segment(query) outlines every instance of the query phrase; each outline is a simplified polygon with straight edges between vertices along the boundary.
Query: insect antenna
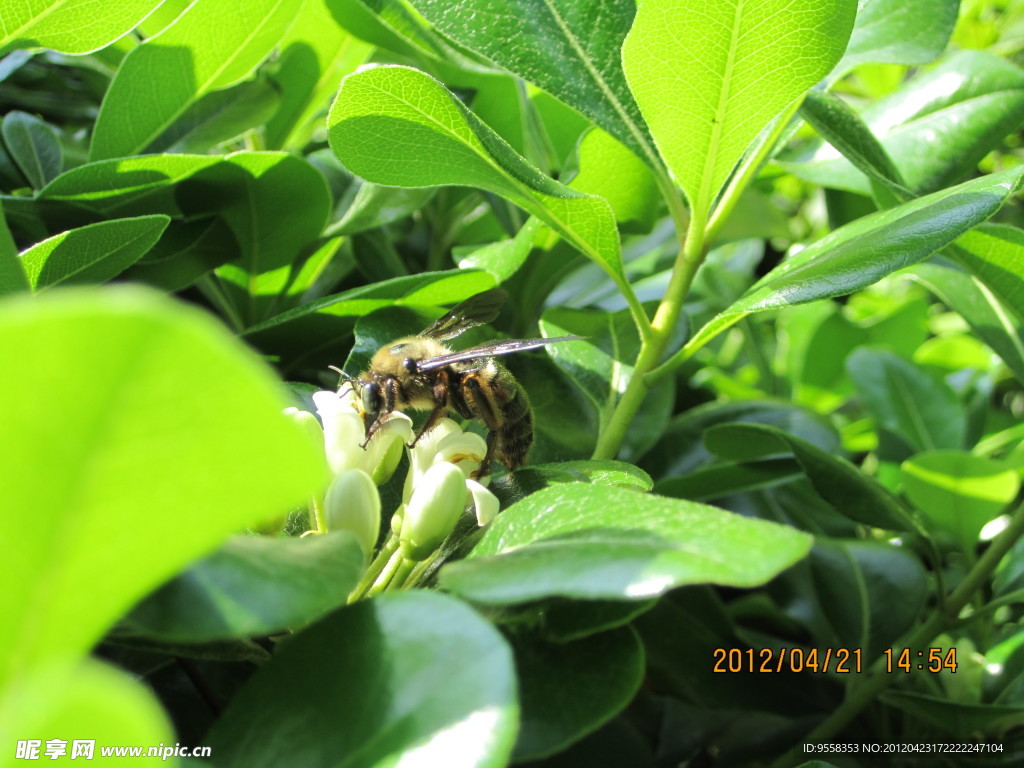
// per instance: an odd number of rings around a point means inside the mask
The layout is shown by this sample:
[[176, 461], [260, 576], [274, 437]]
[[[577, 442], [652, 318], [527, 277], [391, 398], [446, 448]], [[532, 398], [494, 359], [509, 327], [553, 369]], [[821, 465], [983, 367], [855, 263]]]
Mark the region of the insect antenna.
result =
[[357, 379], [348, 374], [343, 370], [334, 366], [328, 366], [329, 369], [334, 371], [339, 374], [340, 379], [338, 387], [338, 391], [340, 392], [343, 384], [349, 384], [352, 388], [353, 392], [357, 392], [359, 389], [359, 383]]

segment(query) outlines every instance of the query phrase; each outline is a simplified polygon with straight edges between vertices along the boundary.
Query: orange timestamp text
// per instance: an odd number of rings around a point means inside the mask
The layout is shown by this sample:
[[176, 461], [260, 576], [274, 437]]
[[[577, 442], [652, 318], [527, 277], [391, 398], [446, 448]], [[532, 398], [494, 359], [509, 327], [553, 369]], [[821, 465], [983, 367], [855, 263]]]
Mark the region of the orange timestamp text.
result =
[[[813, 672], [842, 674], [859, 673], [863, 671], [863, 650], [858, 648], [822, 648], [781, 647], [777, 648], [713, 648], [713, 673], [752, 673]], [[891, 674], [900, 672], [909, 673], [914, 670], [936, 673], [945, 671], [955, 673], [957, 668], [957, 648], [929, 648], [918, 650], [907, 648], [900, 649], [894, 648], [886, 649], [882, 655], [884, 671]]]

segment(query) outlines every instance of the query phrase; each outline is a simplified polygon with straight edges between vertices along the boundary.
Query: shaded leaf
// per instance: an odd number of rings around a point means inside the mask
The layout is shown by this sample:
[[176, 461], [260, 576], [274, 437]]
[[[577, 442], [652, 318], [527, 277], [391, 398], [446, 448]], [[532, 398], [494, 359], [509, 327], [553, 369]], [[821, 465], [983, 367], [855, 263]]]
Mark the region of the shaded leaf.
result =
[[1019, 319], [1014, 317], [1000, 301], [975, 277], [947, 263], [933, 261], [913, 267], [912, 276], [936, 295], [951, 309], [961, 315], [980, 338], [999, 355], [1002, 360], [1020, 381], [1024, 382], [1024, 330]]
[[0, 210], [0, 296], [30, 290], [30, 285], [19, 257], [17, 249], [1, 209]]
[[122, 624], [133, 632], [171, 642], [196, 643], [271, 634], [288, 629], [297, 629], [344, 603], [364, 570], [364, 556], [357, 540], [347, 532], [339, 531], [324, 535], [299, 538], [267, 538], [256, 536], [234, 536], [223, 547], [147, 597], [135, 607]]
[[1016, 313], [1018, 319], [1024, 321], [1024, 231], [1018, 228], [1000, 224], [986, 224], [960, 237], [950, 250], [950, 256], [984, 283], [987, 288], [999, 298], [1006, 308]]
[[567, 643], [555, 644], [546, 642], [534, 636], [518, 635], [512, 639], [519, 682], [522, 722], [513, 757], [517, 761], [539, 758], [555, 753], [597, 728], [625, 708], [638, 689], [643, 677], [643, 649], [635, 633], [626, 627]]
[[57, 135], [53, 128], [38, 118], [21, 111], [14, 110], [7, 113], [0, 128], [6, 148], [11, 158], [34, 189], [41, 189], [60, 173], [63, 163], [63, 152]]
[[279, 106], [279, 93], [264, 80], [259, 79], [240, 83], [225, 89], [212, 91], [196, 101], [159, 136], [148, 146], [149, 150], [156, 152], [203, 152], [236, 137], [266, 121]]
[[705, 442], [710, 450], [723, 457], [743, 461], [792, 453], [818, 493], [838, 511], [857, 522], [876, 527], [905, 531], [913, 530], [914, 526], [907, 512], [896, 498], [883, 486], [845, 459], [774, 427], [757, 424], [720, 424], [705, 431]]
[[876, 658], [912, 627], [924, 606], [928, 591], [927, 577], [919, 559], [905, 549], [878, 542], [841, 540], [819, 538], [807, 561], [820, 608], [833, 634], [826, 644], [838, 647], [862, 649], [864, 660]]
[[[801, 114], [821, 136], [840, 152], [875, 184], [881, 185], [882, 190], [875, 189], [877, 200], [885, 207], [911, 199], [913, 195], [906, 187], [899, 171], [884, 149], [855, 111], [841, 99], [825, 91], [812, 90], [807, 94], [800, 110]], [[884, 194], [880, 199], [879, 193]]]
[[[517, 721], [515, 674], [510, 649], [496, 630], [461, 602], [434, 592], [416, 591], [386, 595], [352, 605], [332, 614], [290, 639], [239, 693], [205, 738], [221, 766], [278, 766], [283, 763], [300, 768], [337, 764], [340, 755], [359, 765], [385, 765], [403, 758], [425, 765], [468, 766], [505, 766], [513, 745]], [[280, 726], [285, 721], [296, 741], [280, 739]]]
[[887, 351], [873, 348], [861, 348], [849, 356], [848, 371], [857, 389], [875, 420], [877, 430], [896, 438], [904, 450], [914, 452], [945, 448], [961, 448], [966, 428], [964, 411], [952, 389], [943, 380]]
[[267, 121], [263, 131], [267, 149], [301, 148], [310, 138], [314, 121], [328, 105], [342, 77], [355, 69], [365, 61], [372, 51], [372, 46], [353, 36], [339, 22], [345, 17], [340, 0], [304, 0], [298, 15], [281, 42], [276, 68], [270, 73], [270, 79], [281, 93], [280, 103], [272, 118]]

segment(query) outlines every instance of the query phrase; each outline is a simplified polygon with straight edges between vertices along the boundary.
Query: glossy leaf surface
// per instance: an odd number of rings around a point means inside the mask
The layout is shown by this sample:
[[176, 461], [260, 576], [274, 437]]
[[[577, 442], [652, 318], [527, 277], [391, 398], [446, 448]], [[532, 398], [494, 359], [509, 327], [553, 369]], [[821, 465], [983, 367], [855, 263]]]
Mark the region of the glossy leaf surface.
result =
[[[466, 559], [441, 568], [440, 586], [478, 602], [501, 605], [557, 596], [628, 599], [646, 598], [685, 584], [712, 583], [734, 586], [751, 586], [763, 583], [804, 556], [811, 540], [801, 532], [764, 521], [748, 519], [706, 505], [654, 496], [637, 496], [635, 492], [611, 487], [573, 484], [551, 487], [533, 494], [501, 514]], [[641, 500], [645, 511], [642, 517], [634, 513]]]
[[[515, 735], [517, 716], [514, 670], [510, 650], [498, 632], [463, 603], [441, 594], [421, 591], [389, 595], [356, 604], [331, 614], [289, 641], [237, 696], [207, 738], [221, 766], [278, 766], [284, 761], [299, 768], [336, 764], [340, 755], [359, 756], [351, 765], [382, 766], [399, 763], [466, 767], [506, 765]], [[288, 722], [296, 741], [279, 739], [281, 722]], [[308, 707], [310, 700], [320, 701], [320, 706]]]

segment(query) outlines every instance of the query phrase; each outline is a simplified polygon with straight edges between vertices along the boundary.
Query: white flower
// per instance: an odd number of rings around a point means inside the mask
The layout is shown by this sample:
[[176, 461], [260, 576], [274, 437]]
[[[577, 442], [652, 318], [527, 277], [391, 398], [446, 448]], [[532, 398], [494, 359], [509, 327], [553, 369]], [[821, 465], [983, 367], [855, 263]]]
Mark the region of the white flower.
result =
[[499, 512], [499, 500], [480, 482], [472, 477], [479, 469], [488, 449], [485, 440], [475, 433], [465, 432], [452, 420], [446, 418], [440, 420], [434, 428], [424, 435], [410, 451], [410, 470], [406, 480], [403, 498], [408, 503], [424, 477], [433, 467], [443, 463], [456, 466], [462, 473], [466, 490], [464, 505], [473, 504], [479, 526], [487, 525]]
[[362, 469], [378, 483], [386, 481], [397, 465], [401, 450], [398, 440], [403, 444], [413, 440], [412, 420], [404, 414], [396, 412], [387, 415], [382, 425], [373, 436], [364, 450], [361, 446], [365, 440], [365, 427], [358, 396], [350, 385], [345, 385], [339, 392], [319, 391], [313, 394], [312, 398], [323, 423], [325, 449], [329, 466], [336, 475], [348, 469]]

